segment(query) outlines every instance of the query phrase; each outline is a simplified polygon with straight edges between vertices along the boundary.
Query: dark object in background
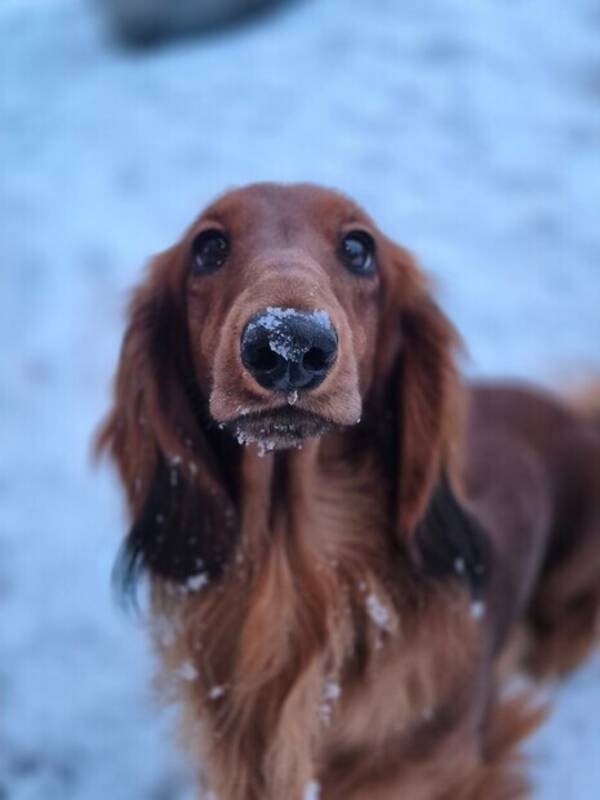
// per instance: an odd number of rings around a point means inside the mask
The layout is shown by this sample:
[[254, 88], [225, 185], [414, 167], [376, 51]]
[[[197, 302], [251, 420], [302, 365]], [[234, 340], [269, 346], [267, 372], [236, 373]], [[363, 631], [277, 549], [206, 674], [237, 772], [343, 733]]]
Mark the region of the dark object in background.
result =
[[169, 38], [184, 36], [195, 32], [217, 28], [223, 25], [250, 18], [253, 14], [283, 1], [281, 0], [102, 0], [109, 17], [111, 26], [117, 37], [127, 44], [138, 45], [150, 45]]

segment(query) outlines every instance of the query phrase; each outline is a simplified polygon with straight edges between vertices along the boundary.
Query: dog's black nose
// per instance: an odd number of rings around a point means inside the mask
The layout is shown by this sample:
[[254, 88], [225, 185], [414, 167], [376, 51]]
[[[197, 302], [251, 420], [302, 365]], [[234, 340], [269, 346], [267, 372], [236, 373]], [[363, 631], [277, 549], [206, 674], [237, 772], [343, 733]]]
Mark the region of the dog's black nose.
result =
[[311, 389], [321, 383], [335, 360], [337, 349], [337, 335], [325, 311], [302, 311], [291, 308], [269, 307], [253, 315], [242, 330], [240, 349], [243, 364], [261, 386], [271, 390], [286, 392], [302, 389]]

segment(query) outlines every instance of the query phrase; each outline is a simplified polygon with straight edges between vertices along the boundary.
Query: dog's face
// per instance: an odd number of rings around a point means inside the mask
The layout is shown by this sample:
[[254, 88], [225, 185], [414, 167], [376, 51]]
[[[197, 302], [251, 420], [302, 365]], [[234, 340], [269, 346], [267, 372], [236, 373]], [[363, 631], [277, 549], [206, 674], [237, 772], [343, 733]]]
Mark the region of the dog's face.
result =
[[391, 256], [389, 243], [377, 230], [372, 221], [351, 201], [333, 192], [311, 186], [283, 186], [262, 184], [231, 192], [206, 209], [179, 244], [183, 256], [189, 342], [197, 382], [209, 401], [210, 414], [217, 423], [224, 424], [244, 443], [256, 441], [270, 449], [292, 445], [306, 437], [318, 435], [331, 427], [353, 425], [360, 421], [363, 399], [372, 383], [380, 321], [382, 275]]
[[[384, 236], [362, 210], [342, 195], [311, 185], [257, 184], [226, 194], [205, 210], [177, 244], [152, 259], [146, 280], [134, 292], [117, 375], [114, 407], [99, 437], [99, 448], [108, 447], [120, 468], [135, 523], [128, 542], [131, 552], [163, 575], [180, 575], [198, 560], [198, 540], [207, 549], [201, 559], [222, 562], [235, 534], [240, 487], [240, 454], [292, 447], [334, 428], [342, 433], [360, 423], [368, 436], [358, 437], [379, 451], [397, 508], [398, 532], [407, 537], [421, 516], [442, 465], [448, 463], [455, 425], [454, 331], [430, 297], [425, 278], [407, 251]], [[238, 444], [253, 446], [240, 452]]]

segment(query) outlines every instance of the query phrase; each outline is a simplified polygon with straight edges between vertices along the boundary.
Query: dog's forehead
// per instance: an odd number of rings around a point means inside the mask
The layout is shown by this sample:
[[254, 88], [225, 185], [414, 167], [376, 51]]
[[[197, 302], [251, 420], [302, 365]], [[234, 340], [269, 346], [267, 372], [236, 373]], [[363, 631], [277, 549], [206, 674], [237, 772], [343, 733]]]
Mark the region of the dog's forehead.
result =
[[332, 233], [344, 226], [353, 223], [369, 223], [368, 217], [357, 204], [340, 193], [312, 184], [296, 184], [256, 183], [228, 192], [220, 197], [203, 212], [202, 218], [218, 222], [236, 234], [255, 233], [261, 230], [284, 235], [308, 229]]

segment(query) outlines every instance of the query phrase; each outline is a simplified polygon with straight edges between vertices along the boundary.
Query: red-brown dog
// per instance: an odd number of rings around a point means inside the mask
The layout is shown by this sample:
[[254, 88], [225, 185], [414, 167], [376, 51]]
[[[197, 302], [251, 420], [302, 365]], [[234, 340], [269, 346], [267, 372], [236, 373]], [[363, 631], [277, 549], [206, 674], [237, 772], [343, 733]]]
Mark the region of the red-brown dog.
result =
[[496, 666], [516, 622], [530, 630], [529, 664], [540, 670], [563, 671], [581, 658], [592, 643], [600, 597], [600, 425], [541, 393], [508, 386], [461, 388], [454, 368], [455, 332], [430, 296], [424, 276], [406, 251], [386, 238], [358, 206], [339, 194], [313, 186], [260, 184], [225, 194], [198, 218], [179, 243], [153, 260], [146, 280], [134, 294], [116, 382], [115, 405], [99, 439], [116, 461], [127, 492], [132, 522], [121, 562], [121, 577], [128, 584], [144, 569], [150, 576], [154, 636], [167, 678], [176, 685], [186, 710], [186, 738], [218, 800], [442, 800], [505, 800], [526, 795], [513, 747], [539, 717], [520, 699], [499, 699]]

